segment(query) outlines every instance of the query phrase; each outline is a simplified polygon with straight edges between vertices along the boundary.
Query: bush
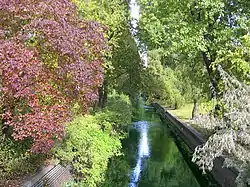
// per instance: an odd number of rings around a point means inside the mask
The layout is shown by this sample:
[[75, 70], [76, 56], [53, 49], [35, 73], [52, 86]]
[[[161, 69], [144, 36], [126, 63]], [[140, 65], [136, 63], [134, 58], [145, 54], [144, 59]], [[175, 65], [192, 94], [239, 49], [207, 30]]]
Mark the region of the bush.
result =
[[[28, 139], [24, 141], [14, 141], [9, 135], [9, 131], [4, 134], [3, 133], [4, 130], [3, 125], [3, 120], [0, 118], [0, 187], [1, 185], [5, 186], [5, 184], [2, 184], [10, 180], [17, 180], [17, 178], [21, 177], [29, 173], [35, 172], [35, 171], [43, 162], [45, 158], [45, 156], [41, 154], [30, 154], [29, 149], [32, 143], [32, 141]], [[1, 101], [1, 93], [0, 95], [0, 116], [3, 114], [3, 107]]]
[[[245, 187], [250, 185], [250, 162], [249, 164], [250, 156], [250, 118], [250, 86], [241, 82], [229, 74], [219, 65], [217, 70], [220, 72], [220, 76], [225, 87], [221, 98], [215, 104], [213, 111], [208, 115], [203, 115], [196, 119], [197, 124], [213, 132], [213, 133], [204, 144], [197, 147], [193, 155], [193, 161], [198, 164], [204, 173], [207, 170], [212, 170], [214, 165], [214, 160], [219, 157], [224, 157], [224, 166], [237, 169], [238, 171], [238, 176], [236, 179], [236, 186], [241, 187]], [[221, 105], [220, 114], [218, 117], [218, 112], [215, 105]]]
[[0, 181], [3, 180], [3, 181], [11, 179], [15, 179], [18, 176], [22, 176], [29, 173], [35, 172], [38, 166], [42, 165], [43, 162], [45, 158], [45, 156], [40, 154], [30, 154], [27, 150], [30, 145], [30, 142], [26, 141], [20, 142], [13, 141], [13, 140], [9, 138], [5, 138], [1, 137], [2, 138], [0, 144]]
[[[78, 182], [77, 186], [96, 187], [104, 181], [105, 173], [110, 158], [118, 155], [121, 148], [121, 143], [120, 139], [124, 136], [124, 127], [131, 122], [132, 111], [131, 104], [128, 97], [124, 95], [119, 95], [115, 93], [109, 96], [106, 109], [93, 115], [78, 116], [70, 123], [66, 126], [66, 139], [58, 147], [54, 149], [55, 157], [60, 160], [63, 164], [71, 166], [74, 177]], [[66, 185], [72, 186], [76, 184], [72, 183], [72, 182]]]
[[[55, 150], [55, 156], [60, 159], [61, 162], [67, 165], [71, 165], [73, 169], [72, 172], [75, 178], [81, 180], [81, 186], [91, 187], [95, 187], [97, 183], [101, 182], [103, 179], [102, 175], [107, 167], [108, 159], [118, 153], [119, 149], [121, 148], [121, 144], [119, 138], [110, 136], [109, 132], [102, 131], [95, 116], [82, 116], [78, 117], [71, 122], [66, 129], [67, 137], [63, 143]], [[107, 121], [105, 125], [110, 126]]]

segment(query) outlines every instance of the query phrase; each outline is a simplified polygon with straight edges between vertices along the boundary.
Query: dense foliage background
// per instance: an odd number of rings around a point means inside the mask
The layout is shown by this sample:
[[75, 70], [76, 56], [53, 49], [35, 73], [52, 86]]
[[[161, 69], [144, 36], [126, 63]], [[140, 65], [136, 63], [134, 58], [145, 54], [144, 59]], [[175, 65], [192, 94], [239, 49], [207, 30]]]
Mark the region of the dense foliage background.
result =
[[[152, 91], [152, 95], [158, 93], [154, 98], [163, 100], [167, 100], [168, 105], [171, 100], [174, 101], [177, 97], [177, 105], [181, 101], [189, 102], [193, 100], [194, 105], [193, 118], [199, 118], [195, 122], [195, 127], [199, 126], [206, 129], [212, 133], [206, 144], [197, 148], [193, 159], [204, 171], [212, 169], [214, 158], [221, 156], [225, 158], [225, 165], [228, 167], [234, 167], [240, 172], [236, 182], [238, 186], [249, 186], [249, 171], [250, 167], [249, 162], [249, 136], [250, 132], [249, 123], [250, 119], [249, 112], [249, 73], [250, 69], [249, 62], [249, 21], [250, 11], [249, 13], [250, 2], [246, 0], [208, 0], [204, 1], [188, 0], [173, 1], [169, 0], [140, 0], [141, 14], [141, 18], [139, 24], [139, 34], [140, 41], [147, 45], [150, 62], [148, 70], [157, 79], [158, 85], [154, 83], [154, 88], [157, 92]], [[198, 104], [205, 101], [212, 102], [214, 106], [208, 114], [198, 117]], [[167, 92], [169, 98], [165, 99], [163, 94]], [[172, 72], [164, 76], [164, 70]], [[163, 76], [167, 79], [164, 85]], [[158, 76], [155, 72], [161, 72]], [[161, 65], [163, 70], [160, 70]], [[151, 81], [155, 79], [150, 78]]]
[[[91, 187], [102, 185], [107, 186], [115, 182], [104, 178], [113, 174], [107, 166], [110, 162], [110, 168], [115, 168], [114, 160], [120, 160], [121, 139], [126, 137], [127, 127], [132, 117], [132, 110], [141, 94], [149, 102], [158, 102], [166, 106], [178, 109], [187, 104], [193, 103], [192, 117], [198, 130], [202, 128], [209, 132], [206, 144], [196, 148], [193, 159], [204, 171], [212, 169], [214, 157], [224, 156], [226, 166], [235, 168], [240, 172], [236, 182], [238, 186], [250, 185], [249, 175], [250, 171], [249, 155], [250, 135], [249, 123], [250, 119], [249, 99], [250, 68], [249, 64], [250, 54], [250, 38], [249, 34], [250, 22], [250, 0], [244, 0], [138, 0], [141, 15], [138, 21], [138, 31], [131, 33], [132, 26], [129, 8], [129, 1], [109, 0], [0, 0], [0, 158], [0, 182], [23, 176], [34, 171], [46, 161], [56, 160], [72, 167], [72, 173], [81, 185]], [[128, 165], [121, 160], [119, 171], [128, 172]], [[139, 51], [147, 52], [147, 66], [142, 60]], [[198, 109], [199, 104], [207, 107], [202, 116]]]
[[[6, 1], [0, 1], [0, 102], [1, 128], [0, 181], [6, 181], [33, 172], [47, 160], [59, 158], [65, 164], [73, 164], [74, 174], [80, 180], [84, 179], [83, 184], [90, 186], [95, 186], [103, 180], [102, 174], [106, 169], [109, 158], [118, 154], [121, 146], [120, 139], [126, 136], [127, 124], [130, 123], [132, 110], [130, 100], [135, 100], [139, 90], [140, 79], [134, 83], [132, 76], [141, 77], [137, 73], [142, 71], [141, 62], [135, 42], [130, 35], [128, 2], [112, 1], [79, 1], [59, 0], [53, 1], [36, 0]], [[88, 163], [71, 163], [76, 159], [76, 154], [82, 158], [88, 158]], [[93, 155], [85, 155], [94, 150]], [[121, 93], [129, 94], [130, 98]], [[72, 150], [72, 143], [76, 148]], [[115, 88], [117, 93], [112, 93]]]

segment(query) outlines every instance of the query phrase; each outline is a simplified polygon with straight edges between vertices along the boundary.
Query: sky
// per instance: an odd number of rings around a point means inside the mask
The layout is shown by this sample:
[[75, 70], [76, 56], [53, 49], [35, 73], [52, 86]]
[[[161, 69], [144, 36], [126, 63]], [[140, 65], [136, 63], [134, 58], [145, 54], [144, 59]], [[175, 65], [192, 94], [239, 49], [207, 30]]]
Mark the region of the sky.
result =
[[[140, 8], [136, 1], [137, 0], [131, 0], [129, 6], [130, 6], [132, 21], [131, 21], [133, 28], [131, 30], [132, 35], [136, 35], [137, 31], [138, 22], [140, 18]], [[140, 56], [144, 63], [144, 65], [146, 68], [148, 64], [148, 60], [147, 53], [145, 50], [143, 53], [139, 52]], [[137, 44], [137, 46], [139, 46], [139, 42], [137, 38], [134, 38]]]
[[140, 17], [139, 10], [140, 9], [136, 1], [137, 0], [131, 0], [130, 4], [131, 14], [131, 15], [133, 19], [132, 24], [135, 29], [137, 26], [137, 22], [138, 22]]

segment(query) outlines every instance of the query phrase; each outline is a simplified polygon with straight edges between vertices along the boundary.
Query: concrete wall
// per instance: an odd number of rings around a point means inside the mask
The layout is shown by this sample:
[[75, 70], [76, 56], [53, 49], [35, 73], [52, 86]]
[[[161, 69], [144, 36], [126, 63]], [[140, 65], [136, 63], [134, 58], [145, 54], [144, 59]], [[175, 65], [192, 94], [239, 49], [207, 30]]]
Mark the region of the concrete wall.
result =
[[[189, 149], [190, 153], [193, 153], [195, 149], [197, 146], [205, 143], [205, 139], [201, 136], [199, 132], [198, 132], [190, 126], [180, 121], [169, 113], [162, 107], [159, 104], [155, 103], [151, 105], [156, 109], [156, 110], [159, 114], [163, 122], [168, 125], [172, 133], [185, 143]], [[223, 168], [223, 158], [220, 157], [214, 160], [214, 167], [212, 171], [209, 173], [218, 184], [223, 187], [232, 187], [236, 186], [235, 181], [237, 174], [238, 174], [236, 170], [232, 169]]]

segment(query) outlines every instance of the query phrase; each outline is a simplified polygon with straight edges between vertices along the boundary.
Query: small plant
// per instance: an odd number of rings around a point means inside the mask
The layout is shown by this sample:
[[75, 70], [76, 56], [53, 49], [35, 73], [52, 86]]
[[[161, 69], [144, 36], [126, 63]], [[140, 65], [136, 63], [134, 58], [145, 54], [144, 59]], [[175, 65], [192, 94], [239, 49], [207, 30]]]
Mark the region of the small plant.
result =
[[3, 180], [3, 181], [8, 180], [14, 179], [19, 176], [23, 176], [28, 173], [32, 173], [35, 172], [38, 167], [41, 166], [46, 158], [46, 156], [42, 154], [31, 154], [30, 152], [26, 152], [30, 145], [32, 143], [28, 141], [17, 142], [13, 140], [10, 138], [5, 138], [1, 137], [0, 144], [1, 149], [0, 150], [0, 181]]

